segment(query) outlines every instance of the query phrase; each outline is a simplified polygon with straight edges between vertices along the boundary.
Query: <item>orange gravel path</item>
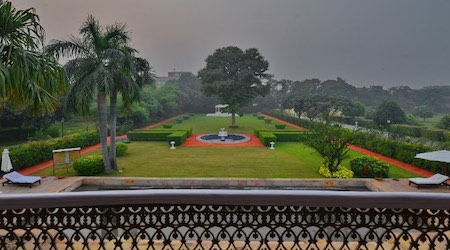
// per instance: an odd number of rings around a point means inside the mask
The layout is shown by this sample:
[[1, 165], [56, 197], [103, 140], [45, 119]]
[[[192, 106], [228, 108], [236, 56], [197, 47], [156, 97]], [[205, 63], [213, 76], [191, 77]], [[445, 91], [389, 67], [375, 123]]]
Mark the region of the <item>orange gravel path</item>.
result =
[[218, 144], [202, 142], [197, 140], [196, 137], [200, 135], [201, 134], [193, 134], [181, 145], [184, 146], [197, 146], [218, 147], [250, 147], [262, 147], [264, 146], [257, 137], [253, 134], [242, 134], [249, 137], [251, 138], [248, 142], [233, 144]]
[[[435, 174], [434, 173], [427, 170], [422, 169], [416, 166], [402, 162], [398, 160], [382, 155], [366, 149], [353, 145], [349, 145], [348, 147], [352, 150], [368, 155], [390, 164], [409, 171], [421, 176], [428, 177], [429, 177]], [[305, 128], [276, 118], [265, 114], [262, 114], [265, 116], [269, 118], [288, 125], [294, 128], [300, 129], [301, 130], [305, 130]]]

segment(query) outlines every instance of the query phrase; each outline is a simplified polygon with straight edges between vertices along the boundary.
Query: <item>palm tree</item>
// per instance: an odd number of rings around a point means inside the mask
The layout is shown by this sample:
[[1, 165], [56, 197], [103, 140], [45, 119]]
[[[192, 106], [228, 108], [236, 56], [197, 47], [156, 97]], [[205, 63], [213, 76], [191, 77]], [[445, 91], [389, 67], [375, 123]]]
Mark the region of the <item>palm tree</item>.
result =
[[[74, 57], [66, 63], [65, 68], [72, 82], [72, 86], [67, 97], [66, 107], [85, 114], [89, 111], [89, 105], [96, 95], [97, 105], [99, 117], [99, 129], [105, 172], [111, 172], [116, 169], [115, 152], [115, 138], [116, 130], [115, 125], [117, 93], [125, 93], [124, 96], [130, 100], [136, 97], [139, 91], [139, 87], [134, 76], [136, 72], [135, 70], [132, 49], [127, 46], [129, 39], [128, 33], [125, 25], [117, 24], [111, 25], [103, 28], [93, 16], [89, 15], [79, 31], [83, 38], [81, 39], [71, 36], [68, 41], [54, 41], [46, 47], [46, 52], [59, 56]], [[107, 108], [106, 104], [108, 95], [111, 95], [111, 118], [111, 157], [109, 156], [107, 148]]]
[[143, 84], [153, 83], [153, 76], [150, 72], [151, 68], [147, 60], [138, 57], [134, 57], [134, 55], [137, 51], [128, 47], [124, 47], [123, 50], [128, 52], [123, 55], [129, 55], [123, 57], [123, 62], [115, 68], [120, 69], [114, 76], [114, 83], [111, 90], [110, 99], [110, 160], [112, 169], [117, 169], [116, 150], [116, 131], [117, 109], [117, 99], [118, 93], [121, 93], [124, 105], [129, 107], [134, 101], [139, 99]]
[[59, 102], [55, 95], [60, 95], [64, 93], [68, 82], [62, 69], [55, 59], [39, 51], [43, 44], [44, 38], [44, 30], [39, 23], [39, 18], [34, 9], [18, 10], [8, 1], [0, 1], [0, 91], [2, 100], [11, 102], [16, 107], [26, 107], [30, 113], [52, 112], [56, 108]]

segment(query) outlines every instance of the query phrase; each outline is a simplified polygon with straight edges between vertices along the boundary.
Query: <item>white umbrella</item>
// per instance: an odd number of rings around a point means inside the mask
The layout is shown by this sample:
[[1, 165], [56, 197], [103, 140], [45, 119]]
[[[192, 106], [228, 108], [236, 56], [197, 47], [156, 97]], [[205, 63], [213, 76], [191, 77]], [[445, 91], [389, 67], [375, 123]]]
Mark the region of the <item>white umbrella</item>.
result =
[[416, 158], [428, 160], [433, 161], [442, 162], [444, 163], [443, 170], [444, 174], [448, 176], [448, 172], [447, 163], [450, 163], [450, 151], [446, 150], [439, 150], [441, 151], [436, 151], [424, 153], [417, 154], [415, 157]]
[[450, 151], [444, 150], [440, 150], [442, 151], [436, 151], [424, 153], [417, 154], [414, 158], [418, 158], [432, 161], [436, 161], [441, 162], [450, 163]]
[[12, 165], [11, 160], [10, 158], [8, 149], [5, 148], [2, 154], [2, 160], [1, 167], [1, 171], [6, 173], [12, 170]]

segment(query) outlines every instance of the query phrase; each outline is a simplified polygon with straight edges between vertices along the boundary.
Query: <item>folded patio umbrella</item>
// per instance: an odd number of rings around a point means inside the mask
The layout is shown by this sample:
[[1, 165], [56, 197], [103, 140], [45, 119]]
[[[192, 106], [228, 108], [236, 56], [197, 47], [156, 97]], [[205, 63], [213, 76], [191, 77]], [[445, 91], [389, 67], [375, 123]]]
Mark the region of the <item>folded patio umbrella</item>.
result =
[[2, 160], [1, 167], [1, 171], [6, 173], [12, 170], [12, 165], [11, 160], [10, 158], [8, 149], [5, 148], [2, 154]]

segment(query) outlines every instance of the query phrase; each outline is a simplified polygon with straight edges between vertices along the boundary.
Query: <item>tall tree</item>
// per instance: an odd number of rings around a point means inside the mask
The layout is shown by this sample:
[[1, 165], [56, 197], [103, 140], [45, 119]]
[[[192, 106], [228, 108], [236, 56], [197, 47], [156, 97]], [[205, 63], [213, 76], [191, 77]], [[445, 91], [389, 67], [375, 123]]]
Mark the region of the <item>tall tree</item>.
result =
[[405, 113], [396, 102], [393, 102], [385, 101], [377, 107], [375, 114], [374, 120], [378, 125], [382, 125], [389, 126], [390, 123], [401, 123], [406, 121], [406, 117]]
[[236, 119], [235, 115], [239, 112], [241, 108], [251, 103], [254, 98], [259, 95], [264, 96], [270, 91], [270, 84], [262, 82], [270, 75], [265, 73], [268, 69], [269, 64], [259, 52], [256, 48], [251, 48], [244, 51], [237, 47], [230, 46], [218, 49], [211, 55], [206, 58], [206, 67], [200, 70], [198, 75], [202, 82], [202, 91], [208, 96], [214, 95], [220, 98], [221, 101], [229, 105], [228, 110], [232, 115], [232, 122], [230, 127], [236, 127]]
[[28, 113], [46, 113], [54, 111], [59, 104], [57, 96], [63, 94], [67, 87], [68, 82], [62, 69], [55, 59], [41, 52], [44, 41], [44, 30], [40, 24], [40, 20], [34, 9], [18, 10], [8, 1], [0, 1], [0, 92], [2, 101], [9, 101], [15, 107], [25, 107]]
[[432, 118], [434, 114], [433, 113], [432, 111], [425, 106], [419, 106], [413, 110], [413, 114], [418, 117], [423, 118], [424, 122], [426, 118]]
[[99, 117], [99, 129], [105, 172], [112, 172], [115, 167], [110, 164], [115, 158], [115, 152], [110, 159], [107, 148], [107, 108], [106, 104], [108, 95], [110, 95], [113, 103], [111, 106], [113, 134], [115, 139], [115, 125], [116, 101], [118, 92], [125, 93], [124, 98], [126, 100], [135, 98], [138, 92], [138, 85], [134, 80], [136, 69], [133, 65], [133, 59], [130, 49], [127, 45], [129, 38], [125, 25], [119, 24], [110, 25], [103, 28], [93, 16], [89, 15], [81, 27], [80, 32], [82, 39], [71, 36], [68, 41], [53, 41], [46, 49], [48, 52], [57, 56], [65, 56], [73, 59], [69, 60], [65, 66], [72, 82], [72, 86], [69, 92], [67, 99], [66, 107], [70, 108], [82, 113], [88, 113], [90, 102], [96, 98]]

